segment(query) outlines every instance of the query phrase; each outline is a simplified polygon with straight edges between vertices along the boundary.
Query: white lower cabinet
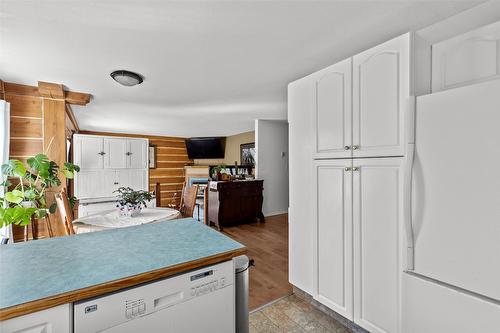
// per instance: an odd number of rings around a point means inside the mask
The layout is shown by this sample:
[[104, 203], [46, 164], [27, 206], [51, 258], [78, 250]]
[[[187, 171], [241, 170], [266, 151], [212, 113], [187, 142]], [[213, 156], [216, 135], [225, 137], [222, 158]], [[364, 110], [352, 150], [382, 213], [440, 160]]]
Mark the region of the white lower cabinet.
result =
[[366, 159], [325, 160], [315, 161], [316, 219], [315, 296], [316, 300], [373, 333], [392, 333], [401, 332], [400, 324], [402, 258], [401, 254], [402, 216], [402, 195], [403, 185], [402, 158], [372, 158]]
[[352, 172], [350, 171], [352, 160], [326, 160], [315, 162], [315, 177], [316, 181], [315, 191], [317, 207], [316, 224], [316, 254], [315, 267], [316, 271], [315, 286], [316, 299], [321, 303], [349, 319], [353, 320], [352, 259]]
[[72, 315], [72, 304], [65, 304], [52, 308], [36, 312], [4, 321], [0, 321], [0, 333], [69, 333], [73, 331], [71, 321], [70, 319]]
[[402, 212], [403, 208], [402, 203], [403, 185], [402, 158], [389, 158], [385, 159], [369, 159], [353, 160], [353, 219], [354, 279], [354, 322], [373, 333], [400, 332], [401, 276], [403, 270], [401, 241], [403, 223]]

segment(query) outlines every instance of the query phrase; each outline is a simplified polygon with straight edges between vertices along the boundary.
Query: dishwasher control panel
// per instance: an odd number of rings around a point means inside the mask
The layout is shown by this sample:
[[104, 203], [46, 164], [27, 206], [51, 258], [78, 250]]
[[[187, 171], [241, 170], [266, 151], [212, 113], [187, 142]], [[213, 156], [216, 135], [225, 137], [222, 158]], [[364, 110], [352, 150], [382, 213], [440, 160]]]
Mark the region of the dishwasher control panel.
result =
[[234, 265], [232, 260], [160, 280], [130, 288], [122, 291], [74, 303], [74, 333], [92, 333], [105, 330], [135, 319], [150, 315], [158, 311], [172, 307], [185, 302], [199, 298], [218, 297], [217, 295], [227, 288], [234, 288]]
[[126, 300], [125, 303], [125, 317], [130, 319], [138, 315], [143, 315], [146, 311], [146, 304], [144, 300], [145, 299], [138, 299], [136, 300]]
[[206, 294], [214, 291], [218, 289], [223, 288], [226, 284], [225, 279], [226, 278], [222, 277], [220, 279], [216, 280], [211, 280], [202, 284], [196, 285], [192, 287], [191, 288], [191, 296], [198, 296]]

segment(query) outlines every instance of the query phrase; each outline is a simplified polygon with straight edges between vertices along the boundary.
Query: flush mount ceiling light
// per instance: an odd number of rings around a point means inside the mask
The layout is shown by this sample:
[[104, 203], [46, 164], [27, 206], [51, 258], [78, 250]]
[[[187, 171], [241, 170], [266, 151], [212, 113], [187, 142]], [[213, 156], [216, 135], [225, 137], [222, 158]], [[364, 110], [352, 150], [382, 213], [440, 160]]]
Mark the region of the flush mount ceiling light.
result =
[[124, 70], [116, 70], [118, 71], [113, 71], [110, 75], [115, 81], [124, 86], [134, 86], [143, 82], [143, 77], [139, 74], [130, 71]]

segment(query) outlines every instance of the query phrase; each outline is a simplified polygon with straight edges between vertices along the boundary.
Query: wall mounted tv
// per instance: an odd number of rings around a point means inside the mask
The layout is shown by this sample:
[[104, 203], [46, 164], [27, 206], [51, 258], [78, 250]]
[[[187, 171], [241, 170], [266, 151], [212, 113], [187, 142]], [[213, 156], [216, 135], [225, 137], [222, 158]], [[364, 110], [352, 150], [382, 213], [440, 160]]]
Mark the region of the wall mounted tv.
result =
[[191, 138], [186, 140], [186, 146], [189, 158], [192, 159], [218, 158], [224, 158], [225, 139], [218, 137], [204, 137], [200, 138]]

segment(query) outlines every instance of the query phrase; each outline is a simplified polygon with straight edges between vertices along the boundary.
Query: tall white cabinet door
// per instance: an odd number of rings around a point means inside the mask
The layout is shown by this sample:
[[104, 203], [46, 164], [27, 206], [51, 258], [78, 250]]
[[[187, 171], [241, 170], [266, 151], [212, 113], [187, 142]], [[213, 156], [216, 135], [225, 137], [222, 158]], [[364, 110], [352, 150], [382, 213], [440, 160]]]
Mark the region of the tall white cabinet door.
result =
[[401, 332], [400, 325], [402, 259], [401, 243], [402, 227], [402, 207], [403, 181], [402, 158], [386, 158], [382, 159], [361, 159], [353, 161], [353, 212], [354, 254], [354, 322], [373, 333], [392, 333]]
[[128, 140], [121, 138], [104, 138], [104, 150], [106, 154], [104, 160], [104, 164], [105, 168], [126, 168], [127, 164]]
[[352, 267], [352, 174], [351, 168], [352, 160], [345, 160], [315, 161], [315, 200], [317, 208], [316, 222], [315, 289], [315, 299], [326, 306], [347, 318], [353, 320]]
[[410, 107], [410, 34], [405, 34], [357, 55], [353, 57], [353, 157], [362, 157], [403, 156], [405, 149], [405, 127]]
[[315, 83], [316, 93], [316, 98], [314, 126], [315, 139], [314, 146], [315, 157], [320, 158], [347, 158], [351, 157], [352, 126], [351, 89], [352, 68], [351, 63], [351, 58], [350, 58], [322, 70], [313, 75], [317, 78]]
[[288, 111], [289, 133], [289, 245], [289, 279], [290, 283], [308, 293], [313, 295], [313, 238], [314, 224], [310, 213], [315, 211], [312, 195], [313, 187], [313, 165], [312, 161], [313, 143], [312, 123], [314, 104], [314, 82], [311, 78], [307, 77], [288, 84]]
[[147, 167], [147, 163], [148, 159], [147, 157], [148, 141], [140, 139], [142, 140], [128, 140], [127, 157], [128, 155], [127, 164], [127, 168], [143, 169]]
[[75, 151], [79, 152], [75, 156], [75, 164], [79, 165], [81, 169], [102, 169], [103, 167], [104, 154], [103, 139], [102, 137], [84, 136], [79, 136], [76, 140], [76, 147]]

